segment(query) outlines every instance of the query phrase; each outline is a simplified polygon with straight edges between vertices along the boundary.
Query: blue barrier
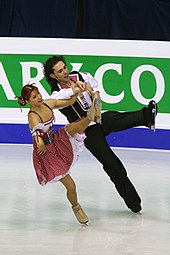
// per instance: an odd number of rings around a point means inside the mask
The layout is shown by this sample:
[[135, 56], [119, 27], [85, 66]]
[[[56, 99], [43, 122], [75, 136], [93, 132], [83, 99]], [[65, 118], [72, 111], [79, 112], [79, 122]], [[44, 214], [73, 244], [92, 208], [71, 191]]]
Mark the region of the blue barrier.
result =
[[[168, 130], [158, 129], [154, 132], [146, 128], [133, 128], [119, 132], [115, 132], [107, 136], [107, 140], [110, 146], [113, 147], [144, 148], [151, 149], [170, 150], [170, 130]], [[31, 137], [29, 129], [28, 124], [6, 124], [2, 123], [4, 124], [0, 124], [0, 143], [15, 144], [32, 144], [32, 137]], [[59, 129], [58, 128], [62, 127], [62, 125], [55, 125], [55, 130]]]

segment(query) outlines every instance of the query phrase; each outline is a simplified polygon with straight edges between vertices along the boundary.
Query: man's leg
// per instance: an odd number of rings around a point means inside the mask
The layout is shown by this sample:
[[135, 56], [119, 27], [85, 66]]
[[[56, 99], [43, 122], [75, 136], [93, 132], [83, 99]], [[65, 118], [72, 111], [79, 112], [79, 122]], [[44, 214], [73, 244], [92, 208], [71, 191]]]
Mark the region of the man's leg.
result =
[[123, 112], [113, 111], [109, 111], [102, 113], [102, 128], [105, 135], [106, 136], [111, 133], [114, 132], [125, 130], [134, 127], [141, 126], [145, 126], [151, 128], [155, 125], [155, 120], [157, 112], [157, 107], [156, 102], [152, 100], [149, 104], [148, 107], [145, 107], [140, 110], [131, 112]]
[[103, 131], [105, 135], [106, 136], [111, 133], [113, 132], [122, 131], [130, 128], [144, 125], [143, 116], [143, 112], [141, 109], [140, 111], [132, 112], [123, 112], [109, 111], [102, 113], [102, 120], [101, 124]]
[[136, 190], [133, 185], [129, 179], [125, 168], [119, 159], [114, 153], [108, 145], [101, 127], [98, 123], [95, 125], [89, 126], [85, 131], [87, 137], [85, 140], [85, 145], [88, 150], [94, 155], [103, 166], [104, 171], [105, 171], [110, 178], [110, 179], [115, 185], [116, 189], [120, 195], [124, 200], [127, 207], [131, 209], [134, 212], [139, 212], [141, 209], [141, 200]]

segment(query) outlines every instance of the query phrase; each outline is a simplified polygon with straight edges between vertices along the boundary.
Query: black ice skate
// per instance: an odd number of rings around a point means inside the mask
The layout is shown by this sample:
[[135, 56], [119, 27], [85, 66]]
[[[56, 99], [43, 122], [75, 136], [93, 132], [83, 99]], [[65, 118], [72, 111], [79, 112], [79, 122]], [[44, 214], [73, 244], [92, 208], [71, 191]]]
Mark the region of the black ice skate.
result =
[[150, 118], [148, 125], [151, 130], [155, 131], [155, 121], [157, 113], [157, 105], [155, 101], [153, 100], [151, 101], [150, 101], [148, 106], [149, 114], [149, 120]]

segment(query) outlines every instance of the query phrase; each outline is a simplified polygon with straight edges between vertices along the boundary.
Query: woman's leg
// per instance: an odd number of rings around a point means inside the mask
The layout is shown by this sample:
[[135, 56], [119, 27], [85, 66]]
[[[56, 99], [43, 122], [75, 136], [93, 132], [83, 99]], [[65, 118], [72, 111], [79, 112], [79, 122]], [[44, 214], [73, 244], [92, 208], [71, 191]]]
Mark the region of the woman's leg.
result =
[[72, 206], [73, 211], [77, 219], [81, 224], [85, 224], [88, 223], [88, 217], [85, 213], [81, 207], [78, 202], [76, 188], [75, 182], [74, 181], [70, 175], [68, 175], [61, 179], [60, 180], [60, 181], [65, 187], [67, 191], [67, 197]]
[[77, 205], [78, 203], [76, 188], [75, 182], [74, 181], [70, 175], [65, 176], [64, 178], [60, 179], [60, 181], [65, 187], [67, 191], [67, 194], [66, 194], [69, 201], [73, 207]]
[[87, 117], [85, 117], [76, 122], [71, 123], [67, 125], [66, 130], [71, 136], [73, 136], [77, 133], [82, 133], [88, 126], [90, 122], [95, 120], [96, 116], [96, 111], [97, 113], [95, 106], [95, 100], [94, 100], [92, 105], [90, 109], [87, 112]]
[[84, 118], [83, 118], [80, 120], [76, 122], [71, 123], [66, 126], [66, 131], [72, 136], [73, 136], [77, 133], [82, 133], [88, 126], [91, 121], [86, 117]]

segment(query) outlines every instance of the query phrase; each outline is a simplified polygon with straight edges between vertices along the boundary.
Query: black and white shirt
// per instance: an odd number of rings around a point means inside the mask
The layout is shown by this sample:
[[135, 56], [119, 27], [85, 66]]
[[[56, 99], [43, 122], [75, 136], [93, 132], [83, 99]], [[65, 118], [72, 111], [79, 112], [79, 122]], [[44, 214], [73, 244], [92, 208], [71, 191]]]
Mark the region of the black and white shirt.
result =
[[[76, 101], [73, 105], [60, 109], [61, 113], [63, 113], [66, 117], [69, 122], [72, 122], [77, 120], [87, 115], [87, 111], [90, 107], [92, 104], [92, 99], [88, 92], [82, 92], [82, 96], [78, 96]], [[88, 85], [92, 87], [93, 91], [94, 92], [99, 91], [98, 88], [98, 83], [96, 79], [89, 73], [86, 73], [73, 71], [69, 76], [70, 76], [72, 80], [76, 82], [80, 80], [86, 82], [87, 84]], [[51, 98], [56, 99], [68, 99], [75, 94], [74, 93], [72, 89], [73, 88], [67, 88], [56, 82], [56, 87], [53, 86], [51, 97]]]

